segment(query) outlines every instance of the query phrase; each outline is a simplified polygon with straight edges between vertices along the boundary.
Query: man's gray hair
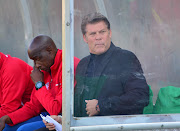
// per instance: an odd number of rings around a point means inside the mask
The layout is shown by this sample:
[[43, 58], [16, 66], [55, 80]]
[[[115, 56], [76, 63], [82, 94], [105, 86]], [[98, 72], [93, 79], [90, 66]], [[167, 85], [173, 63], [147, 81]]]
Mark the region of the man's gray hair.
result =
[[87, 24], [94, 24], [102, 21], [106, 24], [108, 29], [110, 30], [110, 24], [107, 18], [103, 15], [101, 13], [95, 12], [96, 13], [92, 13], [87, 15], [83, 17], [81, 25], [81, 30], [83, 35], [87, 34], [86, 33], [86, 28]]

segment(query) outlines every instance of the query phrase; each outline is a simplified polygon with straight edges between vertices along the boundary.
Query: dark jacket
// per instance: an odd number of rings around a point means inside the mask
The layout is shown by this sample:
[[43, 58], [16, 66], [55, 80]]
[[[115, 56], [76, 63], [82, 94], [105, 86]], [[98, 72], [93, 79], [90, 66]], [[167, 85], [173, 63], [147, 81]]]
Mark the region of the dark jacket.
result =
[[98, 103], [100, 108], [100, 115], [118, 115], [139, 114], [143, 114], [143, 108], [148, 105], [149, 101], [149, 88], [147, 84], [142, 70], [141, 65], [136, 56], [131, 52], [120, 48], [115, 46], [112, 42], [110, 48], [104, 54], [96, 56], [95, 61], [95, 66], [94, 73], [91, 77], [87, 77], [87, 69], [90, 59], [91, 55], [88, 56], [82, 59], [78, 65], [76, 75], [77, 84], [75, 90], [75, 116], [87, 116], [85, 108], [86, 106], [85, 100], [98, 99]]

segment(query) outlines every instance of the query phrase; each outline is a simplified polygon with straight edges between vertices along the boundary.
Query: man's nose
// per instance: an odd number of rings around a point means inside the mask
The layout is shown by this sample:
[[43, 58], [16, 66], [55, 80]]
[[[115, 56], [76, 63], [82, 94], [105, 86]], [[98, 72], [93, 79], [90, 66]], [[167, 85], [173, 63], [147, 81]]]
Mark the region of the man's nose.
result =
[[36, 63], [35, 65], [38, 69], [42, 66], [40, 64]]
[[100, 33], [97, 33], [96, 36], [96, 40], [101, 40], [101, 38], [102, 38]]

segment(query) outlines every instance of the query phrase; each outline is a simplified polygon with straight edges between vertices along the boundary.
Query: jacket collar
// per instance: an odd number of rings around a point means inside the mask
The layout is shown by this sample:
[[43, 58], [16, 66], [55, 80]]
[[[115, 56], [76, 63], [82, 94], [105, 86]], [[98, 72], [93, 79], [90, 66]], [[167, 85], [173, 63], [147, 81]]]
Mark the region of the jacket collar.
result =
[[[110, 48], [104, 53], [100, 55], [96, 55], [95, 58], [96, 56], [96, 62], [100, 62], [97, 64], [101, 64], [101, 66], [97, 66], [100, 68], [96, 68], [96, 70], [98, 73], [100, 75], [106, 66], [110, 59], [112, 54], [113, 54], [114, 50], [115, 50], [116, 46], [111, 42]], [[84, 69], [83, 69], [79, 72], [82, 72], [82, 75], [84, 75], [84, 77], [87, 70], [88, 65], [90, 61], [90, 54], [87, 58], [87, 59], [84, 63]]]
[[115, 49], [115, 45], [111, 42], [110, 48], [103, 54], [97, 56], [96, 63], [101, 64], [97, 67], [99, 68], [96, 68], [95, 72], [98, 72], [99, 75], [101, 75], [106, 66], [111, 58], [111, 56], [113, 53]]
[[50, 67], [52, 75], [53, 75], [54, 71], [56, 72], [58, 70], [59, 66], [63, 65], [61, 64], [62, 62], [62, 50], [59, 50], [58, 48], [58, 50], [55, 57], [54, 62], [54, 64]]
[[2, 66], [4, 62], [4, 60], [5, 58], [9, 56], [3, 54], [3, 53], [0, 52], [0, 70]]

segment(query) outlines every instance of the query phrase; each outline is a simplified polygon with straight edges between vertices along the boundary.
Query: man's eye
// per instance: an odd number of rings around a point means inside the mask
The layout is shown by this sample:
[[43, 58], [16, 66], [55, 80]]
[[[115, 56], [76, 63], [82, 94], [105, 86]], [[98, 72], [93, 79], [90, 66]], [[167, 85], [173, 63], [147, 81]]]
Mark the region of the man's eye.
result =
[[36, 57], [35, 60], [38, 61], [40, 60], [39, 57]]
[[100, 31], [100, 34], [102, 34], [106, 32], [107, 31], [102, 30], [104, 31]]
[[95, 35], [97, 33], [90, 33], [91, 36]]

